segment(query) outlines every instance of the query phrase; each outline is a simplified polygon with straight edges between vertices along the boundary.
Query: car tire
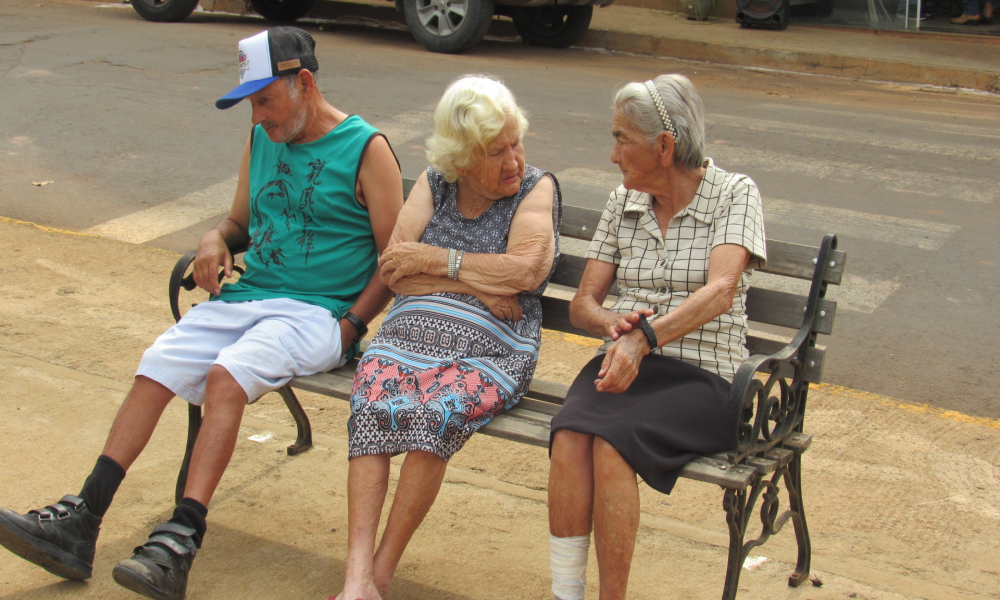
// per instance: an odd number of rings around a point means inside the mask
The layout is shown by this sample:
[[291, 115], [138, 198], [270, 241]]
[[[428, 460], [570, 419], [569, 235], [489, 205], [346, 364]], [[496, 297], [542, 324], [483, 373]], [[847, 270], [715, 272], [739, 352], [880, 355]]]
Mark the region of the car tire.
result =
[[143, 18], [148, 21], [159, 22], [174, 22], [181, 21], [191, 14], [198, 4], [199, 0], [131, 0], [132, 8]]
[[250, 3], [255, 11], [267, 20], [282, 22], [289, 22], [294, 21], [306, 15], [313, 5], [316, 0], [250, 0]]
[[565, 6], [554, 5], [533, 8], [517, 7], [511, 11], [514, 27], [523, 40], [532, 45], [545, 47], [560, 48], [568, 47], [579, 41], [587, 31], [592, 18], [593, 6]]
[[410, 31], [414, 38], [423, 46], [432, 52], [447, 53], [462, 53], [477, 45], [485, 36], [493, 19], [494, 11], [494, 0], [404, 0], [404, 15]]

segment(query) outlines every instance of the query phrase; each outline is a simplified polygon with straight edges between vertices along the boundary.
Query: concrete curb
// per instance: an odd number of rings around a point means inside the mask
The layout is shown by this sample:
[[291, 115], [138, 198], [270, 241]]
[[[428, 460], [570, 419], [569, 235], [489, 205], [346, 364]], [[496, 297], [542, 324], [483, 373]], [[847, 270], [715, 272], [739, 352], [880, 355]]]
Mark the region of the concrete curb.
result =
[[[769, 49], [694, 40], [618, 30], [591, 28], [576, 47], [623, 52], [652, 56], [710, 62], [729, 65], [772, 69], [866, 80], [966, 88], [1000, 93], [1000, 74], [973, 70], [912, 63], [896, 60], [872, 59], [820, 52]], [[389, 3], [376, 0], [344, 1], [329, 0], [316, 3], [306, 18], [321, 19], [363, 19], [381, 23], [392, 23], [401, 28], [406, 28], [404, 16]], [[249, 4], [244, 0], [201, 0], [203, 10], [247, 14]], [[515, 38], [517, 34], [509, 20], [494, 20], [489, 32], [490, 37]]]
[[922, 65], [897, 61], [859, 58], [826, 53], [777, 50], [702, 42], [628, 32], [592, 29], [585, 34], [579, 46], [648, 55], [679, 58], [741, 66], [784, 70], [812, 74], [837, 76], [858, 79], [968, 88], [1000, 93], [1000, 75], [977, 71]]

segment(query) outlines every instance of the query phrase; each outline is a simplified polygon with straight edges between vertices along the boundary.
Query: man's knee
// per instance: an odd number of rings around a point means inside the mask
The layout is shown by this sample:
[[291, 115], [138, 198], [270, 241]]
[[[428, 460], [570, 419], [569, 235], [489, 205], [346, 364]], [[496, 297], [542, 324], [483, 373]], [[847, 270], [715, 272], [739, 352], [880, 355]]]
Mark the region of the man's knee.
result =
[[209, 369], [206, 379], [206, 388], [205, 403], [206, 407], [223, 405], [244, 407], [248, 402], [248, 397], [242, 386], [226, 368], [215, 363]]

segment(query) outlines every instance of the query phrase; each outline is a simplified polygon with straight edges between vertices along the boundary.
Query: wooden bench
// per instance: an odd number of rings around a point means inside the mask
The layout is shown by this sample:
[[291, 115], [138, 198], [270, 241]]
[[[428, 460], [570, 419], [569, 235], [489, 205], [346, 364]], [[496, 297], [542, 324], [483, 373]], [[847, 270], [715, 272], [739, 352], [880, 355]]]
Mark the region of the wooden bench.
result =
[[[828, 286], [841, 284], [846, 254], [836, 249], [836, 235], [826, 235], [818, 248], [772, 240], [767, 241], [768, 264], [762, 271], [778, 277], [812, 281], [808, 296], [751, 286], [745, 302], [749, 320], [788, 333], [789, 342], [751, 335], [746, 339], [750, 358], [741, 365], [733, 381], [726, 414], [731, 445], [729, 452], [698, 457], [682, 468], [681, 477], [719, 485], [723, 490], [723, 504], [730, 540], [723, 600], [735, 598], [742, 566], [752, 548], [763, 544], [791, 519], [798, 546], [797, 566], [787, 582], [795, 587], [809, 578], [811, 547], [801, 495], [801, 456], [813, 439], [803, 429], [809, 383], [820, 383], [826, 351], [816, 346], [818, 334], [831, 334], [837, 303], [824, 298]], [[494, 418], [480, 433], [513, 441], [547, 448], [551, 421], [563, 402], [569, 386], [535, 378], [526, 395], [516, 407]], [[357, 359], [334, 371], [294, 379], [279, 392], [297, 424], [297, 440], [287, 448], [290, 455], [299, 454], [312, 446], [310, 424], [291, 387], [346, 400], [350, 396]], [[589, 241], [599, 222], [600, 211], [564, 205], [561, 237]], [[570, 323], [568, 300], [546, 296], [543, 300], [543, 328], [594, 338]], [[585, 258], [563, 254], [550, 283], [575, 289], [586, 265]], [[179, 320], [178, 293], [181, 288], [191, 290], [195, 287], [190, 275], [184, 277], [195, 254], [192, 250], [179, 260], [170, 278], [171, 308]], [[182, 497], [190, 456], [201, 420], [201, 408], [190, 406], [187, 450], [177, 485], [177, 500]], [[758, 537], [746, 540], [757, 501], [762, 527]], [[780, 507], [779, 493], [783, 485], [788, 497], [788, 508]], [[414, 180], [404, 180], [404, 190], [407, 194]]]

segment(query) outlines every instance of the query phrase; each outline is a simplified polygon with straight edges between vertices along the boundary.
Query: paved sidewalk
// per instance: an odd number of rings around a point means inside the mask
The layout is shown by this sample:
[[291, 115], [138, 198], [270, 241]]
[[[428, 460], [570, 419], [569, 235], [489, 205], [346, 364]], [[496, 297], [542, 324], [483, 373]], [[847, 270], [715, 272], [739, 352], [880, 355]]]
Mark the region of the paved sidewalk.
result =
[[579, 45], [584, 46], [745, 66], [779, 69], [813, 74], [841, 76], [860, 79], [960, 87], [1000, 92], [1000, 39], [969, 35], [893, 32], [843, 28], [791, 25], [785, 30], [743, 29], [733, 20], [689, 21], [682, 15], [653, 10], [612, 5], [595, 11], [590, 30]]
[[[732, 19], [692, 21], [679, 14], [650, 9], [613, 5], [595, 9], [590, 29], [577, 46], [581, 47], [743, 66], [879, 81], [958, 87], [1000, 93], [1000, 37], [934, 33], [880, 31], [792, 24], [785, 30], [743, 29]], [[330, 1], [316, 3], [309, 16], [406, 27], [403, 16], [384, 0]], [[239, 12], [245, 8], [244, 0], [201, 0], [218, 11]], [[513, 39], [517, 34], [509, 20], [498, 20], [490, 30], [490, 36]]]

